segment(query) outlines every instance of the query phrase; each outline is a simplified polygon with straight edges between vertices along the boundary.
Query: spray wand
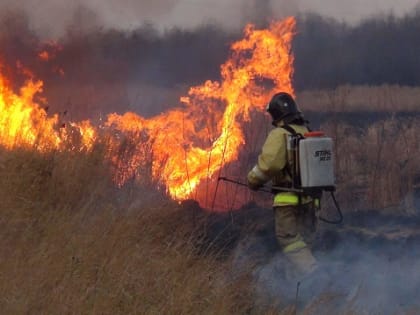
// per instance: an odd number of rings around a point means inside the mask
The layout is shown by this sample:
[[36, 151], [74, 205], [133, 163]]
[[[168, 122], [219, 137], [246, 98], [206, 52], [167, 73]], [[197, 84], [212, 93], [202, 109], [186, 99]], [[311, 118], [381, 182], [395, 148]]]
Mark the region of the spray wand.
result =
[[[331, 190], [330, 192], [339, 217], [337, 220], [330, 220], [325, 218], [319, 215], [319, 219], [324, 222], [330, 224], [341, 224], [343, 221], [343, 215], [338, 203], [336, 199], [334, 194], [334, 190]], [[270, 190], [266, 189], [264, 186], [258, 189], [258, 191], [259, 191], [272, 194], [274, 189], [275, 190], [279, 190], [292, 192], [303, 193], [304, 191], [303, 189], [287, 188], [286, 187], [272, 186]], [[222, 180], [223, 181], [229, 182], [240, 186], [249, 187], [247, 184], [225, 177], [220, 177], [219, 176], [218, 181]]]
[[[218, 180], [219, 182], [220, 180], [228, 182], [233, 183], [240, 186], [249, 187], [247, 184], [231, 179], [230, 179], [226, 177], [219, 177]], [[268, 193], [272, 193], [271, 190], [263, 189], [265, 188], [261, 188], [257, 190], [259, 191]]]

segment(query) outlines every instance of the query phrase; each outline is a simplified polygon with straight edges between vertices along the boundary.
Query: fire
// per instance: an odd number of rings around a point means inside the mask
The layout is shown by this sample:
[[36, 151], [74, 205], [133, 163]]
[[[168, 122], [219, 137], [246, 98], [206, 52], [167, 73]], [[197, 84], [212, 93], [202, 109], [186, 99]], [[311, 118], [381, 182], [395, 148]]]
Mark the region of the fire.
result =
[[40, 52], [39, 52], [38, 56], [42, 61], [46, 61], [50, 60], [51, 57], [50, 56], [49, 52], [45, 50]]
[[[293, 58], [290, 53], [295, 24], [294, 17], [273, 24], [266, 30], [255, 30], [251, 24], [245, 28], [245, 38], [231, 45], [232, 54], [228, 61], [221, 66], [221, 82], [206, 81], [203, 85], [190, 88], [189, 96], [181, 98], [186, 107], [171, 111], [147, 121], [131, 113], [123, 116], [111, 115], [107, 123], [122, 131], [132, 132], [146, 129], [154, 140], [153, 147], [155, 161], [154, 176], [160, 176], [167, 186], [171, 196], [180, 199], [187, 198], [202, 180], [215, 174], [224, 164], [237, 159], [240, 147], [245, 142], [240, 122], [249, 120], [249, 114], [252, 109], [262, 110], [274, 91], [282, 90], [293, 93], [291, 81], [293, 69]], [[270, 83], [270, 89], [258, 83], [263, 79]], [[164, 160], [166, 162], [163, 169], [158, 168]]]
[[63, 48], [57, 43], [53, 41], [48, 41], [43, 44], [43, 49], [38, 52], [38, 58], [41, 60], [45, 62], [50, 61], [50, 60], [55, 58], [58, 52], [60, 52]]
[[[115, 166], [115, 180], [118, 185], [122, 185], [130, 178], [136, 175], [144, 166], [146, 154], [152, 155], [151, 176], [157, 181], [165, 185], [170, 195], [174, 198], [180, 200], [188, 198], [203, 180], [211, 177], [224, 165], [237, 159], [241, 147], [245, 141], [241, 123], [250, 120], [250, 113], [254, 110], [261, 111], [273, 93], [281, 90], [293, 93], [291, 81], [293, 70], [293, 57], [291, 53], [291, 43], [295, 28], [295, 18], [289, 18], [283, 21], [273, 22], [267, 30], [257, 30], [251, 25], [246, 26], [243, 39], [232, 44], [230, 57], [221, 67], [221, 81], [208, 81], [201, 85], [190, 88], [187, 96], [181, 98], [182, 106], [150, 119], [146, 119], [133, 113], [127, 113], [123, 115], [110, 114], [104, 125], [99, 128], [94, 128], [89, 121], [67, 124], [66, 128], [59, 128], [59, 116], [48, 117], [42, 107], [33, 101], [34, 95], [42, 91], [42, 83], [29, 81], [19, 95], [15, 95], [7, 86], [4, 79], [0, 79], [0, 144], [10, 149], [17, 146], [35, 146], [42, 151], [48, 148], [60, 149], [69, 148], [67, 143], [75, 131], [80, 137], [80, 147], [71, 147], [72, 150], [90, 150], [100, 135], [105, 131], [112, 135], [107, 156]], [[121, 142], [129, 139], [130, 145], [122, 153]]]
[[[20, 147], [34, 149], [43, 152], [54, 150], [63, 150], [66, 143], [70, 143], [71, 134], [76, 130], [81, 139], [77, 144], [79, 150], [88, 150], [92, 148], [95, 137], [95, 131], [88, 121], [77, 124], [71, 123], [72, 129], [64, 129], [60, 128], [58, 114], [48, 118], [47, 111], [47, 107], [44, 107], [34, 101], [36, 95], [42, 92], [43, 81], [34, 81], [30, 78], [20, 90], [18, 94], [15, 93], [5, 78], [0, 73], [0, 145], [8, 149], [12, 149]], [[23, 73], [30, 73], [26, 69]]]
[[33, 101], [35, 94], [42, 92], [42, 81], [35, 82], [29, 81], [20, 91], [19, 95], [14, 94], [4, 77], [0, 76], [0, 144], [8, 149], [12, 149], [16, 147], [35, 147], [41, 151], [45, 150], [52, 147], [58, 147], [60, 143], [60, 139], [55, 132], [53, 127], [57, 122], [57, 116], [48, 118], [45, 110]]

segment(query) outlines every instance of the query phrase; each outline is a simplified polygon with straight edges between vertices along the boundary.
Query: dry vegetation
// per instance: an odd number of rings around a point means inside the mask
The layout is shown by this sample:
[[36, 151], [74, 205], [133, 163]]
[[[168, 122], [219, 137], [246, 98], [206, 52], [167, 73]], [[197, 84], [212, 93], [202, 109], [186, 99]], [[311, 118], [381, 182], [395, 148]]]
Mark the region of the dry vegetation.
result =
[[365, 111], [369, 112], [382, 111], [390, 112], [411, 111], [420, 111], [420, 106], [419, 102], [420, 96], [420, 87], [411, 87], [405, 86], [384, 84], [380, 86], [369, 86], [365, 85], [361, 86], [344, 85], [335, 89], [323, 90], [309, 90], [301, 92], [298, 96], [301, 107], [305, 111], [323, 111], [342, 112]]
[[207, 255], [198, 255], [191, 240], [194, 233], [190, 218], [178, 204], [168, 200], [157, 192], [145, 187], [130, 187], [117, 191], [111, 183], [107, 169], [101, 162], [102, 153], [100, 147], [90, 154], [76, 154], [54, 153], [42, 156], [29, 151], [0, 152], [1, 233], [0, 238], [0, 306], [3, 314], [87, 314], [243, 314], [252, 308], [247, 277], [228, 277], [229, 260]]
[[[90, 153], [55, 152], [41, 155], [31, 150], [0, 151], [0, 287], [0, 307], [3, 314], [41, 313], [46, 314], [250, 314], [277, 314], [276, 310], [262, 309], [255, 302], [251, 276], [246, 273], [233, 276], [231, 258], [208, 252], [204, 255], [197, 247], [204, 222], [193, 220], [192, 213], [151, 187], [152, 183], [148, 180], [129, 184], [118, 190], [112, 182], [109, 171], [113, 166], [104, 165], [103, 149], [99, 145]], [[396, 118], [377, 122], [366, 127], [359, 127], [332, 120], [322, 128], [335, 138], [338, 191], [339, 199], [348, 211], [366, 208], [399, 210], [407, 214], [418, 214], [410, 194], [415, 191], [420, 171], [418, 160], [420, 153], [419, 132], [420, 118], [400, 120]], [[223, 187], [218, 193], [233, 199], [232, 193]], [[248, 155], [260, 148], [254, 142]], [[266, 122], [258, 120], [259, 127], [264, 128]], [[341, 92], [336, 92], [338, 99], [345, 99]], [[289, 307], [282, 314], [293, 314]], [[245, 162], [238, 170], [248, 168]], [[128, 152], [122, 150], [121, 159]], [[139, 173], [150, 174], [146, 169]], [[312, 313], [309, 307], [304, 314]]]
[[365, 128], [358, 128], [348, 124], [332, 122], [325, 125], [324, 129], [335, 138], [335, 146], [338, 189], [342, 199], [348, 208], [356, 210], [367, 209], [383, 209], [402, 210], [408, 213], [415, 214], [416, 209], [412, 197], [419, 183], [420, 169], [418, 158], [420, 154], [420, 144], [418, 134], [420, 130], [420, 118], [412, 119], [392, 119], [380, 121]]
[[[343, 86], [333, 90], [304, 93], [302, 101], [309, 110], [320, 110], [320, 104], [324, 104], [323, 111], [338, 112], [373, 112], [359, 116], [360, 121], [346, 121], [333, 115], [320, 127], [334, 138], [336, 161], [336, 168], [338, 191], [341, 200], [347, 209], [353, 210], [372, 209], [410, 214], [419, 214], [413, 198], [420, 185], [420, 167], [418, 160], [420, 153], [420, 108], [418, 98], [420, 91], [418, 87], [405, 87], [384, 85], [379, 87], [358, 87]], [[370, 121], [374, 117], [376, 112], [387, 112], [389, 118], [374, 119], [374, 123], [367, 123], [362, 120]], [[404, 117], [398, 117], [399, 112], [412, 112]], [[308, 106], [314, 103], [314, 108]]]

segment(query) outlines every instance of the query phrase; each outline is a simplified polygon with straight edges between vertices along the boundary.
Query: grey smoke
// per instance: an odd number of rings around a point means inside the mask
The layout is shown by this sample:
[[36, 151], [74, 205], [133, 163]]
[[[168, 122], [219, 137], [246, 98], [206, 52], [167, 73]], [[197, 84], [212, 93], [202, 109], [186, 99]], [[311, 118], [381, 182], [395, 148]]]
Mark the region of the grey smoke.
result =
[[351, 23], [356, 23], [361, 20], [369, 18], [373, 16], [392, 13], [397, 16], [401, 16], [406, 14], [413, 10], [420, 2], [417, 0], [402, 0], [398, 1], [388, 0], [371, 0], [367, 1], [363, 0], [355, 0], [351, 1], [341, 0], [299, 0], [299, 7], [300, 11], [309, 11], [317, 13], [324, 16], [332, 17], [338, 20], [342, 20]]
[[59, 37], [67, 27], [72, 24], [78, 13], [79, 8], [90, 11], [95, 17], [93, 22], [106, 28], [112, 28], [130, 30], [137, 28], [145, 23], [150, 23], [161, 29], [174, 27], [193, 28], [204, 24], [213, 23], [232, 29], [242, 28], [246, 22], [254, 22], [263, 19], [277, 18], [296, 13], [295, 5], [286, 4], [286, 0], [277, 1], [263, 0], [164, 0], [149, 1], [145, 0], [140, 1], [132, 0], [109, 0], [105, 1], [95, 0], [77, 0], [69, 2], [62, 0], [26, 0], [18, 2], [11, 0], [3, 0], [0, 5], [0, 10], [11, 9], [21, 9], [29, 15], [32, 27], [40, 34], [46, 37]]
[[[351, 314], [405, 314], [410, 310], [419, 310], [420, 282], [417, 276], [420, 263], [418, 258], [420, 254], [416, 246], [419, 236], [414, 223], [397, 219], [382, 219], [373, 217], [369, 220], [367, 216], [356, 224], [349, 223], [341, 227], [324, 228], [324, 236], [320, 237], [315, 253], [320, 262], [321, 270], [311, 285], [306, 281], [301, 281], [298, 299], [298, 305], [303, 314]], [[280, 309], [295, 302], [296, 284], [286, 284], [284, 278], [285, 267], [287, 263], [279, 250], [273, 256], [273, 249], [267, 245], [267, 240], [260, 236], [251, 235], [241, 241], [235, 250], [235, 268], [240, 269], [251, 264], [255, 265], [252, 275], [254, 280], [257, 305], [262, 309], [276, 305]], [[373, 225], [360, 223], [365, 220], [379, 222]], [[327, 244], [333, 240], [335, 245]], [[264, 257], [257, 261], [255, 257]], [[288, 294], [289, 300], [284, 302]]]
[[373, 15], [393, 13], [398, 16], [405, 14], [414, 8], [419, 2], [418, 0], [401, 0], [397, 2], [390, 0], [371, 0], [367, 2], [363, 0], [347, 1], [325, 0], [300, 0], [296, 1], [280, 0], [159, 0], [152, 1], [146, 0], [137, 1], [133, 0], [76, 0], [72, 1], [58, 0], [23, 0], [19, 1], [11, 0], [3, 0], [0, 5], [0, 10], [22, 8], [30, 17], [31, 26], [40, 34], [46, 37], [59, 37], [73, 21], [78, 8], [82, 7], [92, 12], [92, 16], [96, 17], [90, 22], [107, 28], [128, 29], [134, 29], [145, 23], [151, 23], [162, 29], [176, 26], [186, 28], [196, 27], [210, 22], [232, 29], [242, 28], [246, 22], [264, 22], [268, 20], [310, 11], [352, 23], [356, 22]]

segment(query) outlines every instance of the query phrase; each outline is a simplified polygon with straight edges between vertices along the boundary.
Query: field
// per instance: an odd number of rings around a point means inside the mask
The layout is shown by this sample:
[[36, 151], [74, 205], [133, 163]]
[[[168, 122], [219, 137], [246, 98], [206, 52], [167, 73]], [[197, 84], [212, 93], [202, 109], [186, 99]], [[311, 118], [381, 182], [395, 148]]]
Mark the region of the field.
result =
[[[225, 212], [208, 212], [191, 200], [179, 203], [168, 198], [160, 187], [155, 187], [146, 179], [132, 181], [117, 189], [111, 180], [110, 165], [103, 161], [103, 148], [99, 143], [90, 153], [55, 152], [40, 154], [34, 150], [0, 150], [0, 281], [0, 308], [4, 314], [295, 314], [295, 303], [287, 303], [280, 297], [282, 261], [273, 238], [270, 197], [227, 185], [219, 188], [215, 210], [230, 210]], [[340, 227], [321, 226], [315, 253], [330, 269], [334, 281], [330, 289], [304, 301], [304, 286], [297, 304], [299, 314], [418, 314], [419, 283], [415, 276], [419, 266], [418, 234], [420, 167], [418, 160], [420, 154], [418, 89], [391, 87], [347, 87], [330, 91], [305, 92], [300, 95], [303, 109], [312, 121], [310, 111], [322, 111], [326, 116], [319, 116], [319, 126], [335, 139], [335, 145], [338, 197], [346, 216], [346, 222]], [[357, 112], [367, 107], [373, 113], [361, 115], [367, 120], [347, 121], [341, 113]], [[252, 141], [242, 155], [256, 156], [264, 133]], [[242, 164], [228, 169], [234, 174], [248, 169], [254, 161], [250, 157]], [[410, 97], [399, 105], [397, 95], [406, 95], [408, 89]], [[328, 199], [324, 211], [334, 216]], [[386, 117], [372, 118], [377, 112], [386, 112]], [[261, 127], [265, 121], [260, 119], [254, 122]], [[412, 113], [402, 117], [397, 115], [404, 111]], [[369, 275], [373, 276], [371, 281], [361, 281]], [[357, 102], [351, 95], [360, 95]]]
[[248, 307], [246, 278], [229, 279], [225, 277], [228, 269], [228, 261], [217, 261], [217, 256], [197, 254], [192, 242], [196, 233], [179, 205], [147, 187], [126, 187], [122, 190], [115, 189], [107, 173], [107, 168], [98, 162], [98, 150], [89, 155], [65, 156], [58, 154], [40, 156], [33, 152], [9, 152], [1, 151], [1, 224], [0, 303], [3, 314], [41, 313], [46, 314], [82, 314], [87, 313], [110, 314], [191, 314], [216, 312], [220, 314], [241, 313]]

